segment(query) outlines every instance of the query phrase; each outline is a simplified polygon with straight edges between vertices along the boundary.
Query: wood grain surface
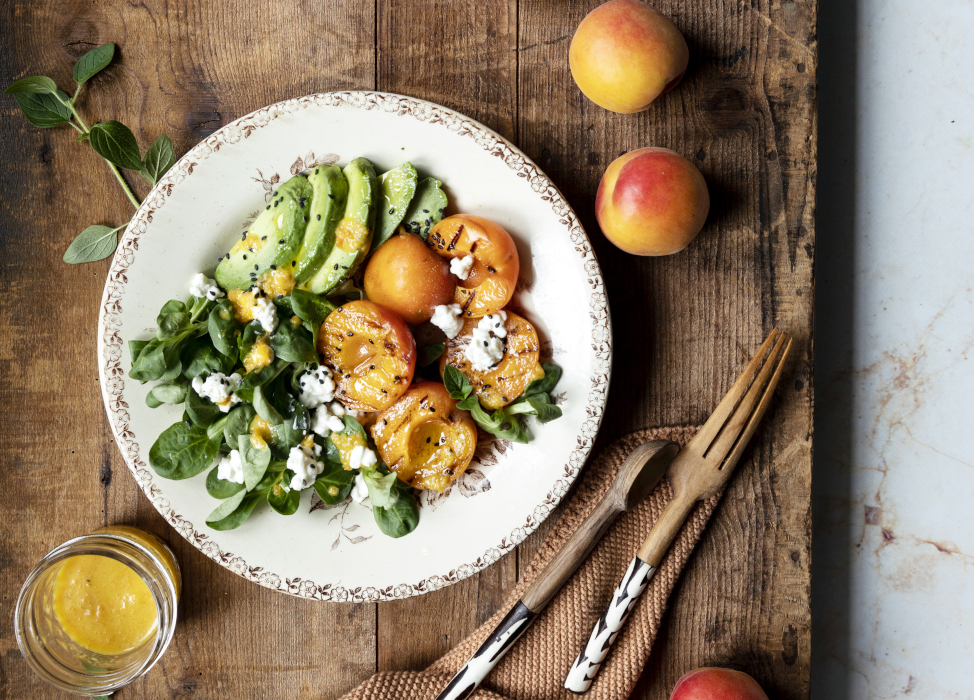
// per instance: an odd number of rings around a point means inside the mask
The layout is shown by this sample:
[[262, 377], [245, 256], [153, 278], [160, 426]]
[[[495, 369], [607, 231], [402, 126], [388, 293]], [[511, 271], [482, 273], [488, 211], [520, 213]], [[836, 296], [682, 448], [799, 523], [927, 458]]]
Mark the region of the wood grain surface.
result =
[[[47, 74], [68, 89], [73, 60], [100, 43], [117, 42], [121, 56], [84, 91], [79, 109], [89, 122], [117, 118], [132, 127], [144, 148], [161, 132], [171, 135], [180, 153], [231, 120], [278, 100], [326, 90], [379, 88], [437, 102], [473, 117], [515, 142], [548, 173], [582, 217], [605, 273], [615, 331], [613, 384], [598, 446], [639, 427], [704, 421], [771, 327], [777, 325], [797, 339], [785, 382], [678, 587], [652, 657], [633, 698], [664, 700], [678, 676], [699, 665], [726, 665], [749, 671], [778, 700], [808, 699], [810, 644], [809, 592], [817, 15], [816, 0], [659, 0], [653, 3], [685, 32], [692, 60], [684, 82], [643, 114], [609, 114], [582, 97], [571, 79], [566, 57], [573, 30], [599, 0], [371, 0], [293, 1], [171, 0], [103, 1], [11, 0], [0, 5], [0, 84], [31, 74]], [[98, 388], [95, 328], [108, 261], [69, 267], [60, 258], [75, 234], [91, 223], [120, 224], [133, 212], [105, 165], [65, 127], [44, 131], [28, 125], [9, 96], [0, 100], [0, 256], [4, 293], [0, 312], [0, 484], [5, 512], [0, 522], [0, 641], [0, 697], [55, 698], [29, 671], [12, 636], [12, 608], [22, 581], [41, 556], [62, 541], [112, 523], [131, 523], [157, 533], [173, 547], [183, 567], [185, 587], [176, 637], [164, 659], [118, 698], [336, 698], [377, 670], [423, 668], [489, 617], [516, 583], [552, 520], [513, 553], [478, 575], [425, 597], [375, 605], [319, 603], [278, 594], [243, 580], [203, 556], [168, 527], [137, 488], [112, 440]], [[603, 169], [619, 154], [647, 145], [668, 146], [693, 160], [709, 183], [713, 204], [706, 230], [685, 252], [663, 259], [629, 257], [606, 242], [593, 219], [594, 194]], [[141, 197], [148, 187], [130, 178]]]

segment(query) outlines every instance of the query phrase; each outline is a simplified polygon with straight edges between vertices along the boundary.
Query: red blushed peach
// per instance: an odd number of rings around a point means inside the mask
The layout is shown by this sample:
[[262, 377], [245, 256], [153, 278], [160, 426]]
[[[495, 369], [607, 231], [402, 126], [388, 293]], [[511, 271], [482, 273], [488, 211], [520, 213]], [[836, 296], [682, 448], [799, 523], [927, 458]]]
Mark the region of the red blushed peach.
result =
[[684, 75], [688, 64], [689, 52], [685, 39], [673, 23], [663, 14], [639, 0], [611, 0], [591, 11], [581, 22], [570, 45], [569, 60], [573, 78], [582, 92], [591, 100], [603, 108], [616, 112], [631, 113], [645, 110], [661, 95], [674, 87]]
[[602, 231], [613, 244], [629, 253], [647, 256], [669, 255], [684, 249], [702, 229], [709, 211], [710, 201], [706, 182], [697, 168], [679, 154], [664, 148], [644, 148], [625, 154], [611, 163], [602, 177], [596, 199], [596, 215]]
[[670, 700], [768, 700], [767, 696], [754, 679], [745, 673], [733, 670], [720, 668], [700, 668], [686, 674], [678, 681], [671, 694]]

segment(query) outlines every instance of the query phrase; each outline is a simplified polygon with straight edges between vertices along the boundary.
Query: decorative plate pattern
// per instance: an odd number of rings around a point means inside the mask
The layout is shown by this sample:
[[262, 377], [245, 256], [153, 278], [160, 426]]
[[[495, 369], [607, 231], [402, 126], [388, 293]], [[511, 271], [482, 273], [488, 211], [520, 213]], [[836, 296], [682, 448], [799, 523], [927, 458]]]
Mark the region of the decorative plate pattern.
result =
[[[111, 426], [127, 465], [152, 504], [179, 533], [210, 558], [243, 577], [273, 589], [316, 600], [359, 602], [398, 599], [437, 590], [487, 567], [524, 540], [558, 505], [587, 459], [603, 415], [611, 369], [611, 324], [602, 274], [587, 237], [574, 212], [544, 173], [517, 148], [486, 127], [442, 106], [397, 95], [373, 92], [335, 92], [296, 98], [262, 108], [223, 127], [190, 150], [150, 192], [123, 235], [108, 275], [99, 316], [98, 354], [102, 390]], [[160, 419], [167, 425], [180, 418], [175, 409], [161, 418], [143, 405], [147, 388], [128, 378], [127, 340], [145, 337], [157, 310], [168, 297], [184, 297], [190, 271], [212, 269], [218, 242], [232, 242], [249, 214], [280, 180], [319, 163], [343, 162], [362, 154], [375, 160], [392, 157], [389, 168], [407, 157], [422, 171], [451, 183], [491, 175], [491, 190], [521, 204], [508, 210], [473, 201], [460, 187], [449, 195], [507, 226], [526, 208], [532, 210], [529, 231], [512, 228], [524, 262], [526, 245], [534, 268], [543, 267], [532, 299], [533, 280], [521, 280], [516, 301], [542, 332], [553, 328], [545, 347], [567, 370], [558, 390], [566, 417], [534, 430], [539, 447], [493, 442], [480, 445], [468, 477], [451, 488], [466, 497], [421, 493], [421, 521], [418, 530], [402, 540], [388, 540], [373, 526], [367, 510], [345, 503], [328, 509], [319, 501], [287, 519], [272, 513], [257, 513], [241, 528], [226, 534], [193, 525], [206, 517], [186, 483], [161, 480], [146, 463], [147, 447], [156, 439]], [[222, 211], [200, 213], [241, 189], [221, 190], [244, 169], [251, 184], [246, 211], [233, 201]], [[314, 150], [289, 148], [297, 134], [307, 138]], [[441, 540], [466, 527], [467, 538], [437, 546]], [[359, 557], [328, 560], [343, 554], [346, 543], [354, 544]], [[423, 153], [434, 153], [440, 163], [425, 163]], [[191, 486], [206, 497], [201, 482]], [[472, 510], [474, 502], [493, 511]], [[336, 133], [321, 137], [336, 122]], [[315, 576], [301, 575], [311, 566]], [[361, 145], [376, 143], [370, 152]]]

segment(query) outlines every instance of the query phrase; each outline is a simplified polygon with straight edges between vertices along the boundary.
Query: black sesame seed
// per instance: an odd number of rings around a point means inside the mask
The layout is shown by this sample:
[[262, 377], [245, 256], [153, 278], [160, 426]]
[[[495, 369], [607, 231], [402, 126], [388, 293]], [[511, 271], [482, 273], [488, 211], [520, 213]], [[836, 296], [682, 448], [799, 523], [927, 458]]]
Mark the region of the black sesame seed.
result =
[[266, 234], [265, 236], [262, 236], [261, 239], [263, 241], [267, 239], [267, 238]]
[[244, 241], [245, 241], [247, 237], [247, 233], [245, 232], [243, 232], [241, 240]]
[[267, 205], [266, 210], [269, 210], [271, 207], [271, 205]]
[[294, 261], [292, 261], [292, 267], [296, 266], [296, 260]]
[[427, 437], [426, 440], [427, 443], [430, 443], [431, 439], [432, 438]]
[[490, 273], [496, 273], [496, 270], [492, 267], [488, 266], [488, 269]]
[[278, 195], [278, 191], [276, 190], [274, 191], [272, 196], [276, 197]]
[[340, 266], [336, 263], [334, 266], [334, 270], [337, 270], [339, 267]]
[[319, 213], [316, 217], [316, 220], [321, 220], [321, 216]]
[[317, 167], [314, 172], [315, 175], [319, 174], [319, 170]]
[[348, 332], [347, 335], [347, 337], [351, 337], [353, 336], [353, 332]]
[[244, 254], [242, 257], [243, 260], [246, 260], [247, 258], [246, 254], [245, 256]]
[[307, 223], [309, 220], [310, 219], [306, 216], [303, 217], [303, 222]]
[[230, 255], [228, 252], [225, 257], [229, 260], [230, 259]]
[[259, 267], [256, 263], [254, 266], [255, 271], [259, 271]]
[[280, 239], [279, 242], [280, 245], [282, 245], [286, 242], [285, 241], [284, 239]]
[[187, 420], [188, 421], [184, 421], [186, 427], [191, 427], [192, 423], [191, 422]]
[[335, 199], [334, 195], [333, 194], [329, 194], [328, 197], [333, 200]]
[[395, 212], [395, 208], [393, 207], [389, 209], [389, 215], [393, 215]]
[[423, 213], [429, 213], [429, 210], [427, 209], [423, 209]]
[[375, 369], [375, 365], [373, 364], [374, 365], [370, 365], [370, 370], [374, 370]]
[[272, 270], [276, 270], [276, 266], [274, 265], [270, 265], [270, 269]]

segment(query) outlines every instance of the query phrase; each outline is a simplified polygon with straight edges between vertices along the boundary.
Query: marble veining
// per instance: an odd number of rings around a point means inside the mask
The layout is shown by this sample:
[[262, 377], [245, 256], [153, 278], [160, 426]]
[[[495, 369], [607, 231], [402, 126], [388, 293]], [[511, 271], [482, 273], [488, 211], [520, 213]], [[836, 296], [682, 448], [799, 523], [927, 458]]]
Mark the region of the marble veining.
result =
[[969, 82], [974, 60], [974, 4], [968, 0], [861, 0], [844, 9], [822, 0], [819, 244], [816, 399], [815, 520], [813, 579], [813, 698], [872, 700], [903, 697], [913, 699], [974, 698], [974, 404], [974, 213], [972, 209], [974, 182], [974, 93]]

